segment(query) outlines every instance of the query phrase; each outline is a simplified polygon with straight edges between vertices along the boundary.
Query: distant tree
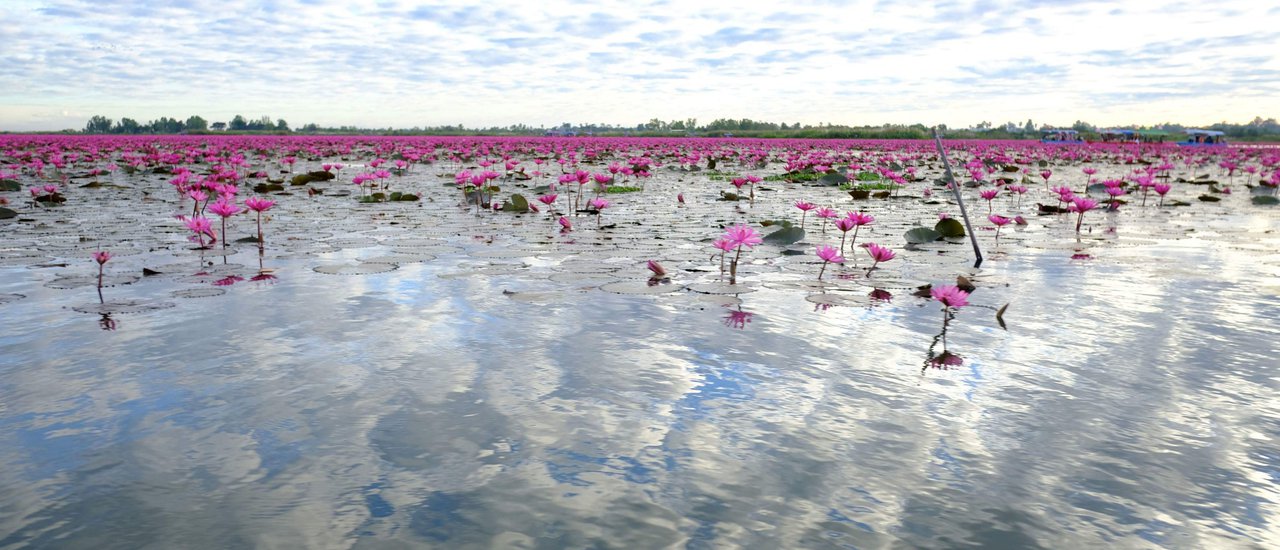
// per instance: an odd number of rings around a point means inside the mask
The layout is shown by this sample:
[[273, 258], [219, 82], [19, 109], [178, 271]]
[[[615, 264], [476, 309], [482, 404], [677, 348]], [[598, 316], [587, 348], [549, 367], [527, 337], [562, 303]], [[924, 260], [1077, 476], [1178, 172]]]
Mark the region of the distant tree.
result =
[[113, 121], [110, 119], [100, 115], [96, 115], [91, 117], [86, 125], [84, 132], [90, 134], [103, 134], [112, 133]]
[[182, 122], [172, 118], [166, 117], [162, 117], [157, 120], [151, 121], [145, 126], [145, 130], [151, 133], [162, 134], [175, 134], [181, 132], [184, 127]]
[[276, 121], [275, 128], [278, 131], [290, 132], [290, 129], [287, 123], [284, 119], [279, 119]]
[[1089, 123], [1083, 121], [1077, 120], [1072, 126], [1071, 128], [1079, 132], [1092, 132], [1096, 131], [1096, 127]]
[[142, 132], [142, 127], [136, 120], [126, 117], [121, 119], [113, 129], [112, 133], [125, 134], [138, 134]]
[[1023, 127], [1023, 131], [1027, 133], [1036, 133], [1036, 127], [1031, 119], [1028, 119]]
[[205, 119], [197, 115], [193, 115], [186, 120], [184, 124], [184, 128], [189, 131], [204, 131], [208, 129], [208, 124]]
[[241, 115], [236, 115], [231, 121], [229, 125], [229, 129], [233, 131], [243, 131], [248, 129], [248, 123], [246, 119]]
[[215, 122], [211, 125], [211, 129], [215, 131], [223, 131], [227, 129], [227, 123], [219, 121], [220, 122]]

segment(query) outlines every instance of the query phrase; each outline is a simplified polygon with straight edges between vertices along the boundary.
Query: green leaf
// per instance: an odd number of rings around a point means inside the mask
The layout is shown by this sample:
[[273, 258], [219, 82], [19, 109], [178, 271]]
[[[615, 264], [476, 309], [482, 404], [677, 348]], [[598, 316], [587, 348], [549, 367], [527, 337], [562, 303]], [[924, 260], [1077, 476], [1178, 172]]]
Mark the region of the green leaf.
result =
[[0, 219], [7, 219], [12, 218], [17, 216], [17, 212], [11, 209], [7, 208], [0, 207]]
[[507, 212], [529, 212], [529, 205], [526, 198], [519, 194], [512, 194], [509, 200], [505, 201], [502, 206], [502, 211]]
[[1208, 202], [1219, 202], [1222, 198], [1214, 196], [1211, 195], [1203, 194], [1198, 197], [1199, 201]]
[[830, 186], [835, 186], [849, 182], [848, 178], [842, 174], [838, 173], [827, 173], [818, 179], [818, 183]]
[[966, 234], [964, 226], [960, 221], [953, 218], [946, 218], [938, 221], [934, 228], [942, 237], [950, 238], [959, 237], [964, 237]]
[[8, 179], [0, 180], [0, 191], [21, 191], [21, 186], [19, 182], [14, 180]]
[[942, 233], [926, 227], [918, 227], [908, 231], [903, 235], [909, 244], [920, 244], [933, 242], [943, 237]]
[[392, 200], [403, 201], [416, 201], [420, 199], [417, 195], [408, 193], [403, 193], [405, 194], [400, 194], [399, 198], [392, 199]]
[[765, 236], [762, 239], [764, 243], [783, 246], [795, 243], [801, 240], [805, 237], [805, 231], [798, 227], [784, 227]]
[[1103, 184], [1097, 183], [1088, 186], [1086, 190], [1088, 194], [1092, 194], [1107, 195], [1107, 186]]
[[1255, 196], [1251, 198], [1252, 204], [1257, 205], [1273, 205], [1280, 204], [1280, 199], [1275, 196], [1263, 195]]

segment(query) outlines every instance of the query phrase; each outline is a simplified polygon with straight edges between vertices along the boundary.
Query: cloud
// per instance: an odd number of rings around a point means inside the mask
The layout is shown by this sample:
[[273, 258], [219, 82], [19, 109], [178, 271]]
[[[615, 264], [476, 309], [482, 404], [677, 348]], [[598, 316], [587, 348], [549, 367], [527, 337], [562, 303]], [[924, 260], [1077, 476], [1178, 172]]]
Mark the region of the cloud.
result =
[[[437, 0], [432, 3], [299, 0], [204, 2], [53, 0], [17, 0], [0, 4], [0, 65], [0, 130], [60, 129], [41, 125], [41, 113], [80, 112], [145, 120], [186, 113], [227, 120], [237, 112], [264, 112], [299, 123], [393, 126], [410, 119], [419, 124], [553, 124], [578, 118], [619, 123], [652, 118], [721, 117], [855, 123], [930, 122], [964, 125], [986, 119], [1034, 116], [1089, 120], [1122, 114], [1136, 118], [1099, 123], [1144, 122], [1141, 110], [1118, 109], [1130, 96], [1103, 93], [1116, 88], [1151, 93], [1190, 88], [1207, 79], [1216, 83], [1213, 91], [1186, 113], [1188, 120], [1248, 119], [1275, 109], [1261, 99], [1280, 63], [1269, 45], [1280, 41], [1280, 34], [1268, 25], [1277, 8], [1237, 0], [1211, 5], [1134, 0], [1121, 8], [1096, 2], [953, 0], [921, 4], [808, 0], [791, 4], [781, 13], [773, 4], [720, 0], [688, 4], [603, 0], [587, 5], [568, 0], [530, 4], [501, 0], [480, 5], [460, 0]], [[1017, 102], [990, 91], [991, 82], [1023, 89]], [[1157, 103], [1174, 96], [1143, 96]], [[1023, 86], [1050, 81], [1054, 88]]]

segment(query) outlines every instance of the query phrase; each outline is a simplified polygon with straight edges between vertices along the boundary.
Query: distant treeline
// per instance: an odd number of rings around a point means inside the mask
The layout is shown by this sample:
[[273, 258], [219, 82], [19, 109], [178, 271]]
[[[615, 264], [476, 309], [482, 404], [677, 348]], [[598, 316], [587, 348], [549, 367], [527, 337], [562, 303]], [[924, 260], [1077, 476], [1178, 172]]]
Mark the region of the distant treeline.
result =
[[[581, 124], [564, 123], [550, 128], [517, 124], [503, 127], [469, 128], [462, 125], [420, 126], [409, 128], [365, 128], [352, 126], [322, 127], [312, 122], [293, 130], [284, 119], [273, 120], [268, 115], [252, 120], [238, 114], [229, 122], [209, 122], [201, 116], [191, 116], [184, 121], [166, 117], [144, 123], [126, 117], [117, 121], [100, 115], [90, 118], [82, 134], [190, 134], [217, 133], [254, 134], [396, 135], [417, 135], [572, 136], [576, 135], [658, 137], [688, 136], [693, 137], [809, 138], [818, 139], [922, 139], [931, 137], [931, 128], [923, 124], [886, 124], [878, 126], [854, 126], [824, 123], [817, 125], [779, 123], [749, 119], [717, 119], [701, 125], [696, 118], [666, 121], [655, 118], [633, 126], [589, 123]], [[939, 128], [947, 138], [969, 139], [1038, 139], [1042, 131], [1056, 126], [1036, 125], [1031, 119], [1022, 124], [1009, 122], [999, 126], [984, 121], [972, 128], [951, 129], [939, 124]], [[1230, 138], [1243, 141], [1280, 139], [1280, 124], [1273, 118], [1258, 118], [1243, 124], [1220, 122], [1203, 128], [1222, 131]], [[1138, 130], [1162, 130], [1177, 136], [1189, 127], [1176, 123], [1164, 123], [1151, 126], [1123, 126], [1114, 128]], [[1084, 121], [1077, 121], [1068, 128], [1080, 131], [1087, 139], [1096, 137], [1101, 128]]]

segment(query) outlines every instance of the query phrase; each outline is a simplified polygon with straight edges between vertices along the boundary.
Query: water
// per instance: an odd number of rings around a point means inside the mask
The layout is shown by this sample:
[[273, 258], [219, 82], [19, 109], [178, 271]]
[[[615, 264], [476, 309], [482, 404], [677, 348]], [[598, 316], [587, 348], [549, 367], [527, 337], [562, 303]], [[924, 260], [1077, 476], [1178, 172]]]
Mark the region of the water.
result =
[[[813, 303], [814, 258], [781, 256], [768, 246], [746, 255], [741, 295], [619, 294], [597, 289], [602, 281], [644, 280], [644, 258], [668, 258], [675, 285], [714, 280], [716, 273], [683, 270], [715, 265], [701, 244], [602, 243], [587, 216], [569, 236], [558, 235], [543, 214], [498, 224], [449, 204], [385, 205], [355, 210], [346, 220], [317, 219], [307, 205], [279, 211], [269, 223], [263, 265], [274, 278], [252, 281], [260, 260], [255, 246], [243, 243], [208, 280], [244, 276], [226, 287], [191, 279], [202, 263], [176, 232], [103, 237], [127, 252], [107, 264], [108, 275], [185, 262], [190, 268], [104, 289], [106, 301], [170, 302], [166, 310], [111, 315], [105, 331], [102, 316], [73, 310], [98, 301], [93, 285], [64, 289], [45, 286], [61, 276], [93, 274], [81, 245], [53, 234], [37, 239], [58, 267], [0, 266], [0, 293], [25, 295], [0, 310], [0, 548], [312, 547], [317, 548], [490, 547], [513, 548], [881, 548], [1272, 547], [1280, 543], [1280, 426], [1275, 319], [1280, 316], [1276, 214], [1246, 208], [1241, 197], [1229, 213], [1198, 205], [1173, 213], [1137, 209], [1096, 216], [1081, 242], [1093, 259], [1073, 260], [1071, 221], [1050, 216], [1006, 233], [981, 270], [967, 268], [963, 243], [904, 255], [877, 272], [892, 299], [872, 300], [862, 272], [827, 268], [836, 307]], [[964, 360], [948, 369], [926, 367], [944, 322], [938, 302], [912, 296], [911, 281], [946, 283], [963, 272], [979, 287], [947, 327], [946, 348]], [[312, 269], [395, 253], [403, 247], [436, 257], [368, 275], [329, 275]], [[125, 212], [167, 228], [168, 203]], [[624, 200], [612, 217], [619, 222], [662, 209]], [[662, 223], [713, 238], [712, 219]], [[220, 287], [226, 294], [192, 299], [172, 292]], [[871, 236], [899, 246], [898, 227]], [[868, 203], [889, 224], [891, 204]], [[80, 229], [101, 223], [78, 212]], [[1007, 303], [1004, 330], [994, 311]]]

